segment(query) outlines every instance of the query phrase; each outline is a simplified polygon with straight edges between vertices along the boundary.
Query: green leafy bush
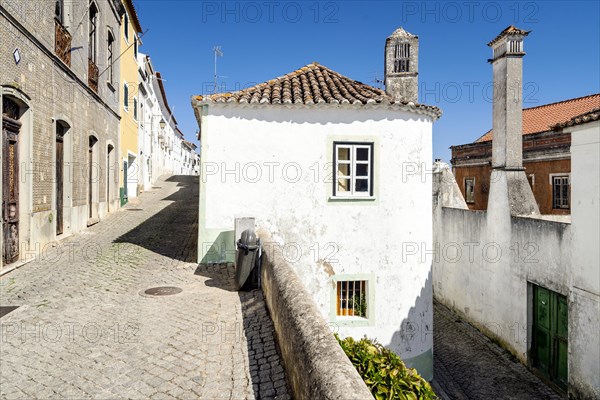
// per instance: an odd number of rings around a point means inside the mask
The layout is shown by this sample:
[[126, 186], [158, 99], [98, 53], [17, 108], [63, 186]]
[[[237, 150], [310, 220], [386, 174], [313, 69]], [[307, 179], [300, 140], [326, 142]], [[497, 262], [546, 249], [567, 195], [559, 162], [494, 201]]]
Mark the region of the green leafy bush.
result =
[[336, 338], [374, 396], [377, 400], [390, 399], [410, 400], [425, 399], [438, 399], [428, 382], [419, 375], [415, 369], [407, 368], [399, 356], [375, 341], [365, 337], [358, 341], [350, 337], [341, 340], [336, 333]]

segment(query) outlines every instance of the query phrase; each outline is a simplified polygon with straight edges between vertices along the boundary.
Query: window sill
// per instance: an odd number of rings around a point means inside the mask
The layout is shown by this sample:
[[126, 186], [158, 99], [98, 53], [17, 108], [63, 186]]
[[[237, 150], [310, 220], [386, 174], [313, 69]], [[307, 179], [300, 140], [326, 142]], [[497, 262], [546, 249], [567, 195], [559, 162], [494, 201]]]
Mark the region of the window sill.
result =
[[343, 202], [352, 201], [372, 201], [376, 200], [376, 196], [330, 196], [328, 201], [339, 201]]
[[374, 326], [373, 322], [369, 319], [364, 317], [350, 316], [336, 316], [334, 323], [338, 326], [355, 327], [359, 327]]

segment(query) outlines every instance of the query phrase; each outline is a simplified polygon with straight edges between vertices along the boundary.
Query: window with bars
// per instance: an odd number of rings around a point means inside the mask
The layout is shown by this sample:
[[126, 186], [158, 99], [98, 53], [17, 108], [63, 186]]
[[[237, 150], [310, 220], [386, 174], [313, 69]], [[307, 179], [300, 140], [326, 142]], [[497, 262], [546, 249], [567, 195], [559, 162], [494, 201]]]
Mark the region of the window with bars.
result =
[[337, 281], [337, 301], [336, 312], [338, 316], [354, 316], [367, 318], [368, 305], [367, 302], [367, 281], [363, 280], [350, 280], [346, 281]]
[[473, 203], [475, 202], [474, 197], [474, 190], [475, 180], [474, 176], [469, 178], [465, 178], [464, 182], [465, 190], [465, 199], [467, 203]]
[[334, 158], [335, 162], [333, 195], [339, 197], [367, 197], [373, 195], [373, 143], [356, 143], [336, 142], [334, 145]]
[[569, 175], [565, 175], [561, 176], [553, 176], [552, 179], [553, 201], [553, 209], [570, 209], [569, 200], [569, 194], [570, 190], [569, 183]]
[[410, 55], [410, 43], [397, 43], [394, 48], [394, 73], [403, 72], [408, 72], [410, 67], [409, 63]]

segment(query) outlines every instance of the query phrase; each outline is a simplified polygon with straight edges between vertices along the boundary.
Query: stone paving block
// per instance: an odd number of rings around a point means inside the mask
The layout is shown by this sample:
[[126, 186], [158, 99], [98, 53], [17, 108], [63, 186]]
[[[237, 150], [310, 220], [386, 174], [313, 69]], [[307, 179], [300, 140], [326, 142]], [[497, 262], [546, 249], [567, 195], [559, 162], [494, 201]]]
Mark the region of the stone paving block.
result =
[[514, 357], [494, 343], [475, 328], [459, 318], [456, 314], [441, 304], [434, 301], [434, 385], [452, 399], [513, 399], [532, 400], [541, 399], [557, 400], [565, 398], [546, 385], [523, 365], [516, 361]]
[[[233, 291], [234, 267], [230, 264], [199, 266], [195, 260], [198, 230], [198, 177], [175, 176], [166, 178], [158, 184], [161, 188], [142, 194], [137, 205], [141, 212], [117, 211], [80, 234], [64, 239], [43, 259], [35, 260], [0, 278], [0, 304], [21, 306], [0, 320], [1, 327], [24, 325], [27, 334], [3, 335], [0, 350], [0, 399], [45, 397], [70, 398], [168, 398], [195, 399], [208, 397], [238, 399], [268, 398], [275, 387], [278, 393], [288, 393], [287, 383], [274, 373], [280, 365], [272, 324], [260, 291], [238, 293]], [[182, 292], [176, 295], [153, 298], [139, 294], [148, 288], [165, 285], [182, 287]], [[41, 334], [55, 332], [57, 327], [63, 332], [59, 339], [51, 340]], [[258, 364], [272, 369], [260, 381]], [[216, 327], [214, 334], [207, 334], [206, 327]]]

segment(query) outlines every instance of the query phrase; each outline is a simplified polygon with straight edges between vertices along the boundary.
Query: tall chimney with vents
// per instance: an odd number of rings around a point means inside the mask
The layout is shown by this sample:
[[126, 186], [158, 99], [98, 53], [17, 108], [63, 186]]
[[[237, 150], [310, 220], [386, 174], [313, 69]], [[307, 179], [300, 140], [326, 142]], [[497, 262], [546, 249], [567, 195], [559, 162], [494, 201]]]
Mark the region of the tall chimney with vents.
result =
[[386, 40], [385, 53], [385, 90], [388, 95], [396, 100], [417, 103], [418, 99], [418, 37], [407, 32], [401, 27], [390, 35]]
[[539, 210], [526, 176], [523, 166], [522, 147], [522, 70], [524, 51], [523, 40], [530, 33], [513, 26], [509, 26], [487, 45], [493, 49], [493, 57], [490, 61], [493, 68], [494, 93], [493, 100], [492, 173], [488, 209], [492, 214], [496, 211], [505, 212], [497, 207], [504, 208], [509, 207], [511, 215], [526, 215], [539, 214]]

